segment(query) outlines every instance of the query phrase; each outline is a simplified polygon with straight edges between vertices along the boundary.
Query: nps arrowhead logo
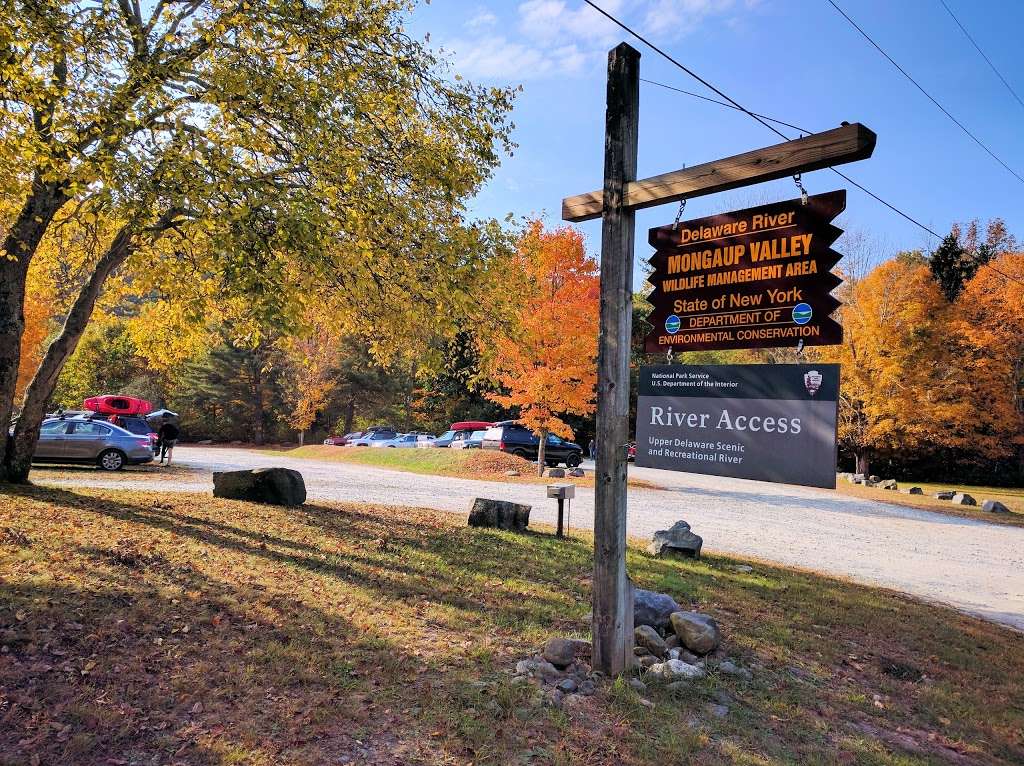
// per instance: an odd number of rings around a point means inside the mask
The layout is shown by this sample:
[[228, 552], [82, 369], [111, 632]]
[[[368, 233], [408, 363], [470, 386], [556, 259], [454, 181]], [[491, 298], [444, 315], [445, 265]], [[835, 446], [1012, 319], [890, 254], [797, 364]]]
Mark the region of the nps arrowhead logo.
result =
[[814, 396], [820, 388], [822, 383], [823, 377], [821, 373], [815, 370], [811, 370], [804, 375], [804, 384], [806, 389], [811, 396]]

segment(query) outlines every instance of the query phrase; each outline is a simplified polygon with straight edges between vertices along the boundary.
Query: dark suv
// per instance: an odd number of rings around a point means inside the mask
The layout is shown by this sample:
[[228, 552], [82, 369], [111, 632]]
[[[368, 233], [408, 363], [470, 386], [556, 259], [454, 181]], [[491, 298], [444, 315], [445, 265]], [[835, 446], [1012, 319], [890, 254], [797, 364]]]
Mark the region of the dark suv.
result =
[[[497, 423], [485, 432], [481, 445], [482, 449], [498, 450], [535, 461], [538, 456], [539, 438], [524, 426], [514, 421], [506, 421]], [[571, 468], [579, 466], [582, 460], [583, 450], [579, 445], [564, 440], [554, 435], [548, 435], [545, 451], [545, 463], [550, 466], [556, 466], [562, 463]]]

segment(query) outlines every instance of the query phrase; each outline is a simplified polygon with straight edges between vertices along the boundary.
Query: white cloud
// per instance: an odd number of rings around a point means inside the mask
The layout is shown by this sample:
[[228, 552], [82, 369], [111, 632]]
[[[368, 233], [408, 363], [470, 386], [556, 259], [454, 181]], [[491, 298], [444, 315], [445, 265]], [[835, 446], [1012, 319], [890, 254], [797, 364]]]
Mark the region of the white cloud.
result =
[[493, 13], [485, 9], [480, 9], [464, 23], [466, 28], [472, 30], [480, 30], [492, 28], [497, 24], [498, 20], [497, 16]]
[[[618, 27], [591, 7], [581, 3], [576, 7], [571, 9], [564, 0], [528, 0], [519, 6], [519, 26], [524, 35], [542, 40], [573, 39], [584, 42], [606, 44], [621, 33]], [[611, 14], [617, 14], [622, 10], [623, 0], [604, 0], [601, 6]]]
[[449, 41], [444, 47], [454, 54], [454, 70], [471, 79], [500, 81], [504, 83], [515, 83], [542, 76], [557, 74], [576, 74], [582, 69], [586, 61], [586, 55], [574, 44], [543, 48], [524, 42], [513, 41], [499, 35], [488, 35], [469, 40]]
[[727, 12], [735, 6], [734, 0], [654, 0], [648, 7], [644, 16], [643, 27], [649, 33], [670, 38], [681, 36], [692, 32], [709, 17]]

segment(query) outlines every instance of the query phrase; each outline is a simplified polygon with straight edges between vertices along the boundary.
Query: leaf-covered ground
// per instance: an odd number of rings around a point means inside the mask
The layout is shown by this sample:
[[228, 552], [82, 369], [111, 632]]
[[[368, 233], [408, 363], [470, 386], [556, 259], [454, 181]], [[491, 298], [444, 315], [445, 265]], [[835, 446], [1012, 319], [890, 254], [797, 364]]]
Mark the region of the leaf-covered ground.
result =
[[[625, 683], [607, 684], [570, 714], [547, 707], [509, 681], [508, 670], [552, 635], [584, 635], [589, 596], [590, 541], [470, 529], [448, 514], [404, 508], [315, 505], [283, 509], [189, 495], [24, 488], [0, 497], [0, 763], [5, 764], [735, 764], [1004, 764], [1024, 762], [1024, 635], [883, 591], [754, 563], [752, 572], [736, 571], [735, 561], [714, 556], [697, 562], [660, 561], [633, 549], [629, 562], [633, 580], [716, 616], [725, 631], [727, 655], [754, 672], [752, 683], [715, 673], [678, 695], [651, 684], [651, 709]], [[731, 697], [724, 719], [709, 713], [708, 702]]]

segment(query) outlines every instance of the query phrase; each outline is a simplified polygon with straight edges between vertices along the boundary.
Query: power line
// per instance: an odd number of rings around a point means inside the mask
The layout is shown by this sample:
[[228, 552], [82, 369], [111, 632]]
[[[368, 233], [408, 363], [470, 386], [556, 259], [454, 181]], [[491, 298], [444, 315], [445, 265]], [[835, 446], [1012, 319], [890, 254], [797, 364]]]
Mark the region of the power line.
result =
[[[590, 0], [583, 0], [589, 5], [629, 34], [639, 40], [645, 45], [723, 98], [727, 103], [661, 83], [649, 80], [644, 81], [667, 89], [741, 111], [787, 141], [792, 140], [787, 135], [773, 126], [770, 122], [781, 124], [803, 133], [811, 132], [786, 122], [755, 113], [747, 109], [716, 87], [652, 43], [621, 21], [610, 14]], [[944, 239], [939, 234], [882, 198], [845, 174], [830, 166], [829, 169], [894, 212], [939, 240]], [[982, 263], [1008, 279], [1024, 285], [1024, 283], [987, 264]]]
[[962, 32], [1004, 85], [1017, 102], [1024, 108], [1024, 102], [1007, 80], [1004, 77], [970, 34], [944, 0], [939, 0], [947, 12]]
[[971, 139], [1024, 185], [1024, 178], [1015, 171], [948, 111], [945, 107], [926, 90], [861, 28], [834, 0], [827, 0], [832, 7], [841, 15], [877, 50], [905, 77]]

